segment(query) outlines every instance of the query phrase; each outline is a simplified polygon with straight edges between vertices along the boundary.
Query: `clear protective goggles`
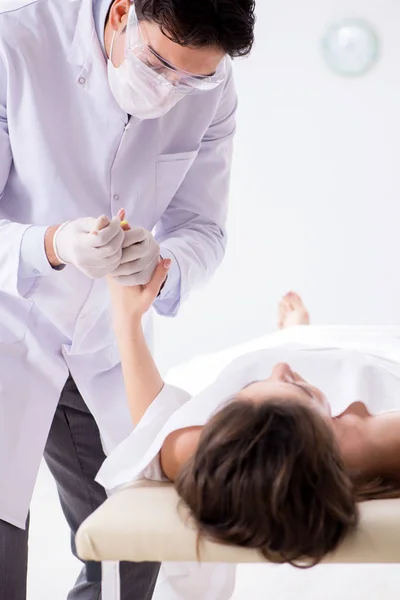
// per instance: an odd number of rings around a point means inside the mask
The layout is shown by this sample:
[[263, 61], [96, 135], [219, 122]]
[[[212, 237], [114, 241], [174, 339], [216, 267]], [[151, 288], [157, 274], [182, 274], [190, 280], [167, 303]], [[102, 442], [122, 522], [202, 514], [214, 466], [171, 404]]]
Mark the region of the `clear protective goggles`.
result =
[[[132, 63], [130, 66], [139, 69], [145, 69], [148, 75], [150, 69], [157, 77], [157, 83], [160, 85], [173, 85], [177, 92], [185, 95], [190, 94], [213, 90], [224, 81], [226, 69], [226, 56], [222, 59], [215, 73], [207, 76], [193, 74], [178, 68], [171, 64], [163, 58], [143, 40], [140, 26], [133, 3], [131, 1], [126, 31], [125, 48], [125, 58]], [[131, 60], [134, 57], [140, 60]]]

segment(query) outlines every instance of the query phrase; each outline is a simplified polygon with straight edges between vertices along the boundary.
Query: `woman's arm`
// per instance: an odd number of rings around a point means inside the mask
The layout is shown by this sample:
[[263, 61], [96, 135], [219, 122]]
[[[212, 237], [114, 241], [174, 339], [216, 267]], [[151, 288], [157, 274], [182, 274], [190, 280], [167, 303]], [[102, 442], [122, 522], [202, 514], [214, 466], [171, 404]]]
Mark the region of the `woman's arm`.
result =
[[137, 425], [147, 409], [163, 388], [164, 383], [150, 352], [144, 336], [141, 321], [143, 316], [150, 308], [156, 297], [166, 277], [170, 262], [169, 260], [161, 261], [155, 272], [151, 281], [147, 285], [134, 287], [122, 286], [109, 277], [109, 286], [113, 311], [114, 328], [120, 352], [123, 373], [129, 408], [133, 423]]
[[[141, 322], [143, 314], [150, 308], [166, 276], [170, 261], [166, 260], [160, 263], [151, 281], [147, 286], [123, 287], [110, 278], [109, 284], [114, 316], [114, 326], [121, 357], [122, 369], [131, 417], [134, 424], [138, 424], [150, 405], [162, 390], [164, 383], [150, 352], [145, 339]], [[190, 427], [173, 432], [166, 438], [160, 452], [160, 459], [162, 468], [165, 474], [171, 481], [175, 480], [177, 475], [182, 467], [194, 452], [198, 443], [202, 427]]]
[[135, 425], [139, 422], [149, 406], [162, 390], [164, 383], [151, 355], [144, 337], [143, 330], [140, 322], [130, 321], [120, 328], [115, 328], [116, 335], [121, 358], [122, 369], [129, 408], [132, 420]]

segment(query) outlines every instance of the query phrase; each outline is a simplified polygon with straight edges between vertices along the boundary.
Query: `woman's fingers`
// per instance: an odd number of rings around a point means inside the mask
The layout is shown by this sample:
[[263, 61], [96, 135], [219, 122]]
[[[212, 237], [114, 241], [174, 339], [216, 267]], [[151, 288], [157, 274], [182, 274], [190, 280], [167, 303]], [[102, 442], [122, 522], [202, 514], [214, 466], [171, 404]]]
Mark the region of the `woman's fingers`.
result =
[[154, 298], [159, 294], [160, 289], [166, 278], [171, 262], [170, 258], [160, 261], [150, 281], [144, 288], [145, 293]]
[[125, 209], [120, 209], [117, 214], [118, 218], [120, 219], [120, 223], [121, 227], [124, 231], [127, 231], [131, 229], [131, 228], [127, 220], [126, 219], [126, 214]]

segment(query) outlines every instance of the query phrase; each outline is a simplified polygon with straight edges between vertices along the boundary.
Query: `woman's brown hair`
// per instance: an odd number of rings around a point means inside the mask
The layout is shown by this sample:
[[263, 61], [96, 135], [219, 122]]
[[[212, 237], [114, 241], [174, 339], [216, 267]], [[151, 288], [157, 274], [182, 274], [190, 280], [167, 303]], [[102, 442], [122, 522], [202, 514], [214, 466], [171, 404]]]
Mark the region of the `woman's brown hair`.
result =
[[361, 502], [371, 500], [391, 499], [400, 498], [400, 485], [399, 481], [392, 480], [382, 477], [378, 477], [368, 480], [359, 480], [358, 478], [354, 478], [355, 497], [357, 502]]
[[318, 563], [327, 553], [333, 550], [348, 532], [354, 529], [358, 521], [358, 514], [353, 483], [342, 461], [331, 428], [316, 411], [303, 404], [280, 400], [256, 403], [236, 399], [228, 404], [210, 420], [204, 428], [195, 453], [182, 469], [175, 483], [178, 493], [187, 506], [199, 529], [199, 535], [216, 541], [260, 550], [268, 560], [295, 564], [306, 558], [309, 565]]

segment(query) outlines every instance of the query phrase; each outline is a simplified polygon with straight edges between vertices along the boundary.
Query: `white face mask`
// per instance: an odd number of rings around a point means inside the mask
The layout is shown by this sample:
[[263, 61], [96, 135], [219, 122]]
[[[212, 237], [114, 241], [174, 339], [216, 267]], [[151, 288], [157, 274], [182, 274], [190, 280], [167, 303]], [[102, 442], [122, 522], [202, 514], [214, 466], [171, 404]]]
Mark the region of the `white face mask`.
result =
[[112, 62], [112, 54], [116, 32], [114, 32], [110, 50], [110, 58], [108, 62], [108, 77], [111, 90], [117, 102], [123, 111], [140, 119], [153, 119], [165, 115], [185, 95], [178, 92], [174, 86], [163, 77], [148, 68], [134, 55], [127, 57], [119, 67], [115, 67]]

